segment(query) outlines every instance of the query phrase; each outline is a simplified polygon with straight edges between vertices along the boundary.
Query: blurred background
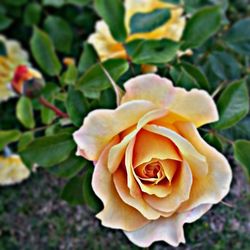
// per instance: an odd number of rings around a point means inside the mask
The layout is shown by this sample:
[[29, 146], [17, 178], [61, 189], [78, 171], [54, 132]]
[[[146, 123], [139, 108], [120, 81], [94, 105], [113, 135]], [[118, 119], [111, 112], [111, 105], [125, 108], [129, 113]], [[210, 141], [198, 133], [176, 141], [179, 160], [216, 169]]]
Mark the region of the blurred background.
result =
[[[111, 249], [118, 250], [140, 249], [131, 244], [120, 230], [110, 230], [101, 226], [99, 221], [94, 217], [94, 213], [85, 205], [77, 206], [71, 206], [61, 199], [61, 190], [67, 181], [51, 175], [44, 169], [38, 168], [30, 177], [21, 184], [8, 187], [0, 187], [0, 250], [32, 250], [67, 249], [78, 250], [87, 249], [94, 250]], [[30, 41], [33, 25], [36, 25], [48, 32], [55, 44], [57, 52], [62, 60], [65, 56], [79, 59], [83, 47], [83, 43], [95, 29], [95, 23], [99, 18], [92, 6], [85, 4], [91, 1], [69, 0], [45, 0], [41, 1], [29, 0], [0, 0], [0, 34], [6, 37], [20, 41], [25, 50], [30, 51]], [[234, 177], [230, 193], [223, 202], [217, 205], [198, 221], [190, 225], [185, 225], [186, 240], [187, 244], [176, 248], [182, 250], [196, 249], [207, 250], [223, 250], [229, 249], [250, 250], [250, 190], [248, 182], [243, 170], [232, 161], [231, 163], [234, 173]], [[217, 1], [227, 5], [225, 29], [237, 21], [250, 16], [250, 4], [248, 0]], [[0, 129], [23, 128], [18, 123], [15, 117], [16, 98], [6, 102], [0, 103]], [[65, 39], [58, 39], [57, 26], [52, 26], [51, 22], [55, 24], [56, 17], [64, 22]], [[189, 0], [190, 11], [214, 1]], [[208, 78], [212, 79], [222, 77], [218, 72], [220, 59], [217, 58], [216, 65], [209, 73]], [[166, 249], [174, 249], [166, 244], [154, 243], [149, 249], [155, 250]], [[209, 41], [201, 48], [202, 52], [211, 50], [212, 45], [219, 49], [221, 45]], [[249, 62], [246, 62], [246, 66], [241, 74], [249, 75]], [[227, 72], [222, 70], [222, 76], [228, 79]], [[232, 60], [227, 67], [235, 68]], [[205, 57], [204, 65], [211, 59]], [[36, 64], [31, 58], [31, 63]]]

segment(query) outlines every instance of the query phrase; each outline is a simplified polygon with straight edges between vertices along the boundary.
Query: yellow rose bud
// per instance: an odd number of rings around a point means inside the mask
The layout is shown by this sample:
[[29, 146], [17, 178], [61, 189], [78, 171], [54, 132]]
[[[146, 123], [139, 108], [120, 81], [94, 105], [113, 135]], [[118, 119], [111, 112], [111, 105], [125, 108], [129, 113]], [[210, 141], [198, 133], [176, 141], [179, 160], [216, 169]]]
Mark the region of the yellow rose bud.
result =
[[23, 163], [18, 155], [13, 155], [6, 157], [0, 156], [0, 185], [11, 185], [22, 182], [22, 181], [26, 179], [30, 176], [30, 172]]

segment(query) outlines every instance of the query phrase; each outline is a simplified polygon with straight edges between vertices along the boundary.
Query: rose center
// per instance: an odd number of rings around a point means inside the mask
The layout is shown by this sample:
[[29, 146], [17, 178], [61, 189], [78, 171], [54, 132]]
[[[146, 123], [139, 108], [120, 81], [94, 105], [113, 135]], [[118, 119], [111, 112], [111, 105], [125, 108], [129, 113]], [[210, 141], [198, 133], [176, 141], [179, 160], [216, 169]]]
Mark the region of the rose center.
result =
[[145, 166], [144, 170], [144, 174], [149, 178], [159, 178], [159, 173], [161, 169], [161, 167], [159, 163], [157, 162], [153, 162], [155, 163], [151, 163]]

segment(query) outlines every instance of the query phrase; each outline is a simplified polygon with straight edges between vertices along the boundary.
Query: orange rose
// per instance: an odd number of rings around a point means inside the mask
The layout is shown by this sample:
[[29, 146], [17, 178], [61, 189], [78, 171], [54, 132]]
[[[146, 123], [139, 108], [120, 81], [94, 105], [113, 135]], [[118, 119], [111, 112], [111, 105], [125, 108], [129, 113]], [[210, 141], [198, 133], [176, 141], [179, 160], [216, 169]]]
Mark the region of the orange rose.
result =
[[170, 81], [153, 74], [149, 74], [136, 77], [128, 81], [125, 85], [126, 94], [122, 97], [120, 106], [114, 110], [96, 110], [90, 113], [85, 119], [82, 127], [73, 135], [78, 147], [78, 154], [95, 162], [95, 167], [93, 175], [92, 186], [96, 194], [103, 202], [104, 208], [97, 216], [105, 227], [122, 229], [130, 240], [138, 246], [146, 247], [155, 241], [162, 240], [174, 246], [185, 241], [183, 229], [183, 224], [195, 221], [211, 208], [212, 204], [218, 203], [228, 193], [232, 177], [231, 169], [225, 157], [202, 139], [197, 130], [200, 126], [218, 120], [218, 113], [212, 98], [205, 91], [194, 89], [190, 91], [180, 88], [174, 87]]

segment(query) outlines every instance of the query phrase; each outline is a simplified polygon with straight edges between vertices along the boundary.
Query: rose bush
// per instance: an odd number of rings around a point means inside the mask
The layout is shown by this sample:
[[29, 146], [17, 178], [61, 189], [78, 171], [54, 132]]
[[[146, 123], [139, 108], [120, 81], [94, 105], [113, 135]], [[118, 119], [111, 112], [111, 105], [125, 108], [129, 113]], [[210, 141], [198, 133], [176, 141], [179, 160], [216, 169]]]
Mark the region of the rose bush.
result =
[[78, 146], [78, 154], [94, 162], [95, 166], [92, 181], [92, 186], [95, 193], [103, 202], [104, 208], [97, 216], [105, 227], [122, 229], [130, 240], [138, 246], [146, 247], [155, 241], [162, 240], [174, 246], [185, 241], [183, 229], [183, 224], [195, 221], [211, 208], [212, 204], [219, 203], [229, 191], [232, 175], [230, 167], [225, 157], [201, 138], [197, 128], [205, 124], [217, 121], [219, 116], [213, 100], [205, 91], [195, 89], [188, 91], [182, 88], [173, 87], [171, 81], [153, 74], [147, 74], [130, 79], [124, 86], [126, 91], [119, 106], [114, 110], [94, 110], [85, 119], [83, 125], [73, 136]]
[[[125, 10], [125, 24], [128, 35], [126, 42], [129, 42], [138, 39], [150, 39], [159, 40], [165, 38], [170, 39], [175, 41], [179, 41], [183, 32], [185, 25], [186, 21], [184, 16], [182, 16], [183, 12], [183, 8], [179, 6], [161, 1], [156, 0], [124, 0]], [[118, 42], [113, 38], [109, 28], [107, 24], [103, 20], [96, 22], [96, 32], [90, 35], [88, 42], [94, 46], [102, 62], [110, 58], [127, 58], [127, 54], [123, 44]], [[161, 26], [147, 32], [138, 32], [132, 33], [130, 26], [131, 19], [135, 14], [150, 13], [157, 10], [163, 10], [165, 9], [170, 10], [170, 18], [165, 22]]]

